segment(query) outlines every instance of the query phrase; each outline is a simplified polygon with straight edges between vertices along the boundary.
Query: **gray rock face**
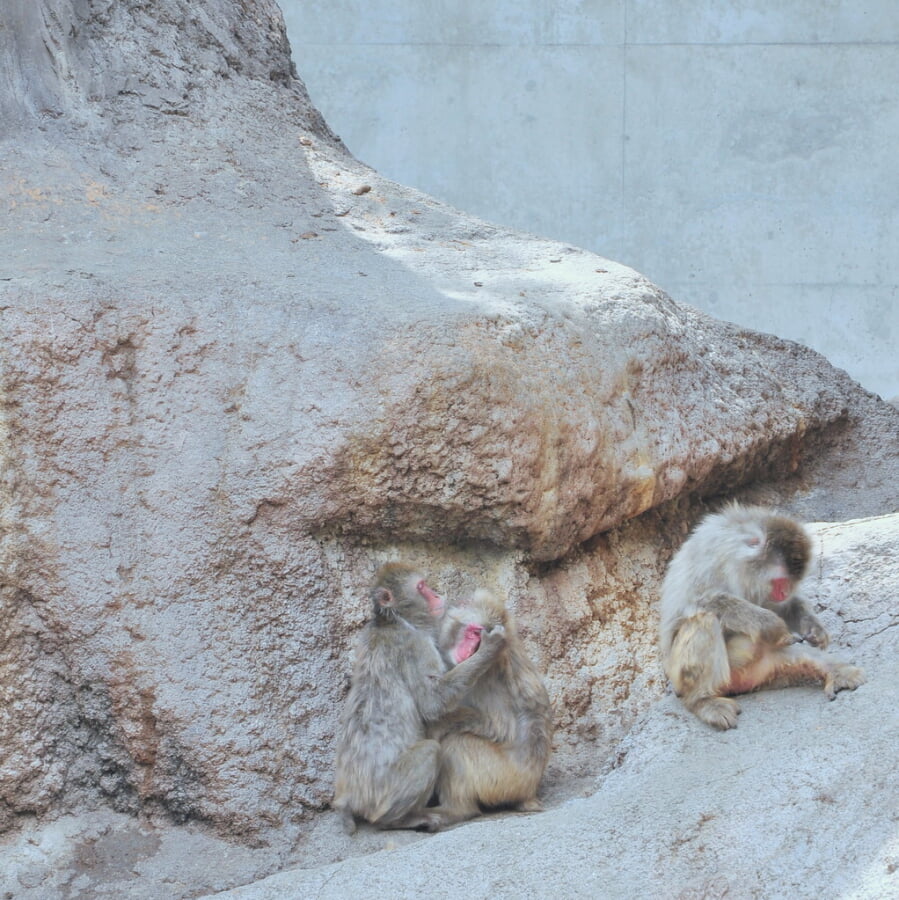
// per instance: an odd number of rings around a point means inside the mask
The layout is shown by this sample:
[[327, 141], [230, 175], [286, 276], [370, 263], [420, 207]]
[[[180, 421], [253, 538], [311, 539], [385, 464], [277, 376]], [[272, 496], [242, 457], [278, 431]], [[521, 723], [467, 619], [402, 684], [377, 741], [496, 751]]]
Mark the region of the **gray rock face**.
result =
[[100, 806], [204, 824], [247, 841], [287, 839], [330, 799], [334, 728], [347, 682], [351, 641], [365, 617], [364, 585], [379, 562], [399, 555], [425, 567], [451, 597], [482, 583], [507, 592], [556, 702], [558, 733], [547, 789], [555, 798], [608, 763], [633, 723], [664, 690], [655, 651], [655, 596], [664, 565], [703, 506], [697, 498], [755, 483], [805, 514], [842, 518], [896, 509], [898, 415], [806, 348], [722, 324], [676, 303], [632, 270], [585, 252], [490, 226], [382, 179], [346, 154], [293, 78], [278, 9], [272, 2], [138, 5], [15, 0], [0, 36], [1, 178], [8, 213], [0, 228], [0, 399], [2, 522], [0, 537], [0, 831], [30, 815]]

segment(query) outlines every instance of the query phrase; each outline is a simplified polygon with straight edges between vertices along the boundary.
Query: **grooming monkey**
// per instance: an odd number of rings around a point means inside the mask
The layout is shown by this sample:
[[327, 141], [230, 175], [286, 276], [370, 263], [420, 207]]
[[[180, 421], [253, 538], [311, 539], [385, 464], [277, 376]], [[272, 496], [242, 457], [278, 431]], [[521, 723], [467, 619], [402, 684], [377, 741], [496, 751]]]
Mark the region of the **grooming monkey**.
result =
[[808, 568], [812, 544], [800, 523], [761, 508], [734, 504], [704, 519], [672, 559], [661, 589], [661, 647], [665, 670], [683, 704], [709, 725], [722, 730], [735, 727], [740, 706], [727, 695], [822, 680], [827, 697], [832, 700], [838, 691], [856, 688], [865, 681], [862, 669], [834, 660], [823, 652], [830, 640], [826, 631], [796, 591]]
[[457, 822], [472, 818], [484, 808], [512, 808], [527, 812], [543, 809], [535, 795], [549, 758], [553, 731], [551, 705], [542, 677], [523, 649], [513, 618], [502, 601], [486, 591], [478, 590], [468, 606], [451, 609], [444, 618], [439, 637], [439, 647], [450, 664], [459, 665], [483, 652], [478, 640], [486, 628], [505, 627], [506, 644], [494, 658], [485, 674], [467, 691], [459, 709], [438, 721], [431, 733], [441, 739], [441, 761], [436, 790], [444, 822]]
[[454, 709], [463, 695], [488, 668], [506, 642], [502, 625], [480, 633], [480, 648], [472, 657], [449, 670], [436, 645], [436, 632], [444, 613], [444, 601], [414, 569], [401, 563], [390, 563], [379, 569], [370, 591], [374, 614], [359, 636], [350, 690], [340, 728], [337, 751], [334, 808], [340, 811], [347, 832], [354, 833], [357, 816], [381, 828], [422, 828], [433, 831], [445, 823], [440, 811], [426, 808], [436, 785], [440, 755], [440, 743], [426, 736], [426, 727]]

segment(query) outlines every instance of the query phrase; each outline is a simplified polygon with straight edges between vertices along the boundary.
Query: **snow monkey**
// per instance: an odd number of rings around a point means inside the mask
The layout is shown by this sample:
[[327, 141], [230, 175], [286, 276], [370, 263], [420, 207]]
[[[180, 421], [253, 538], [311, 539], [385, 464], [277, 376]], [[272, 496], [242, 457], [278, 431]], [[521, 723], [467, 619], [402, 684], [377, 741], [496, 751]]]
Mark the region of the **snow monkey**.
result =
[[795, 591], [807, 570], [811, 553], [811, 542], [800, 523], [762, 508], [733, 504], [705, 518], [672, 559], [661, 590], [661, 645], [664, 667], [677, 695], [703, 722], [722, 730], [735, 727], [739, 706], [728, 695], [812, 681], [823, 681], [827, 697], [832, 700], [839, 690], [857, 688], [865, 679], [862, 669], [837, 661], [823, 653], [829, 642], [828, 633]]
[[506, 642], [502, 625], [481, 634], [480, 650], [465, 662], [449, 670], [436, 647], [436, 633], [444, 613], [444, 601], [412, 567], [399, 563], [389, 563], [379, 570], [369, 591], [374, 614], [361, 633], [357, 647], [351, 685], [340, 727], [337, 748], [334, 808], [340, 811], [347, 832], [354, 833], [357, 816], [382, 828], [422, 828], [434, 832], [444, 822], [439, 810], [426, 808], [436, 786], [441, 745], [426, 736], [426, 726], [453, 710], [461, 698], [485, 672]]
[[467, 692], [459, 709], [438, 722], [432, 733], [441, 739], [441, 762], [437, 785], [439, 807], [448, 823], [470, 819], [484, 808], [509, 807], [528, 812], [543, 809], [535, 796], [550, 755], [553, 728], [551, 704], [540, 674], [525, 652], [512, 618], [502, 601], [486, 591], [478, 590], [469, 605], [449, 610], [443, 621], [438, 642], [449, 663], [460, 666], [484, 652], [478, 645], [483, 629], [503, 626], [506, 637], [505, 646], [492, 661], [488, 670]]

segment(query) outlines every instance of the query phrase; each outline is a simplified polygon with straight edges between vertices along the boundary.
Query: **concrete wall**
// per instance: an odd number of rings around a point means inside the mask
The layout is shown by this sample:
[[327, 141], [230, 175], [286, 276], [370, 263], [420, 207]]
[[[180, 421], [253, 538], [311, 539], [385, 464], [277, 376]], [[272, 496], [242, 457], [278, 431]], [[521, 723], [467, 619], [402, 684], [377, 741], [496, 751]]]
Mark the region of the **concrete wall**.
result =
[[297, 67], [319, 109], [355, 155], [390, 177], [496, 222], [574, 243], [633, 266], [675, 296], [719, 317], [809, 344], [886, 399], [899, 394], [899, 5], [895, 0], [583, 0], [341, 0], [281, 0]]

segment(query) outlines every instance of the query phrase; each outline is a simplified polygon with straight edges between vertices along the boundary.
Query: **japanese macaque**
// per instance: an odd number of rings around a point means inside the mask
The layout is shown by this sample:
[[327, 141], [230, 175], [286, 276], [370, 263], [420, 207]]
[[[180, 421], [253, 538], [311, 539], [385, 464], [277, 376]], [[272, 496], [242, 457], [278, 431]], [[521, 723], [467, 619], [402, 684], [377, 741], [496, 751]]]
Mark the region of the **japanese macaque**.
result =
[[761, 689], [823, 680], [826, 696], [832, 700], [838, 691], [857, 688], [865, 679], [862, 669], [837, 661], [823, 653], [830, 640], [826, 631], [796, 591], [809, 566], [811, 542], [800, 523], [758, 507], [745, 507], [735, 504], [705, 518], [672, 559], [661, 589], [661, 647], [665, 670], [683, 704], [709, 725], [722, 730], [735, 727], [740, 706], [728, 696]]
[[337, 751], [334, 808], [340, 811], [346, 831], [354, 833], [357, 817], [382, 828], [419, 828], [435, 832], [444, 821], [440, 811], [426, 808], [437, 782], [440, 753], [439, 742], [426, 736], [426, 727], [455, 709], [460, 699], [489, 667], [506, 642], [502, 625], [480, 634], [480, 650], [469, 659], [450, 670], [436, 647], [436, 634], [445, 610], [443, 600], [412, 567], [399, 563], [389, 563], [378, 571], [370, 591], [374, 615], [360, 634], [350, 688], [340, 728]]
[[444, 822], [459, 822], [476, 816], [483, 808], [511, 808], [532, 812], [543, 808], [535, 796], [550, 755], [553, 727], [550, 701], [541, 676], [525, 652], [511, 615], [502, 602], [487, 591], [477, 591], [468, 606], [450, 609], [440, 629], [439, 646], [450, 664], [460, 666], [484, 652], [483, 636], [488, 628], [505, 627], [506, 644], [491, 662], [489, 669], [467, 692], [459, 709], [440, 720], [431, 733], [441, 739], [441, 761], [436, 791]]

